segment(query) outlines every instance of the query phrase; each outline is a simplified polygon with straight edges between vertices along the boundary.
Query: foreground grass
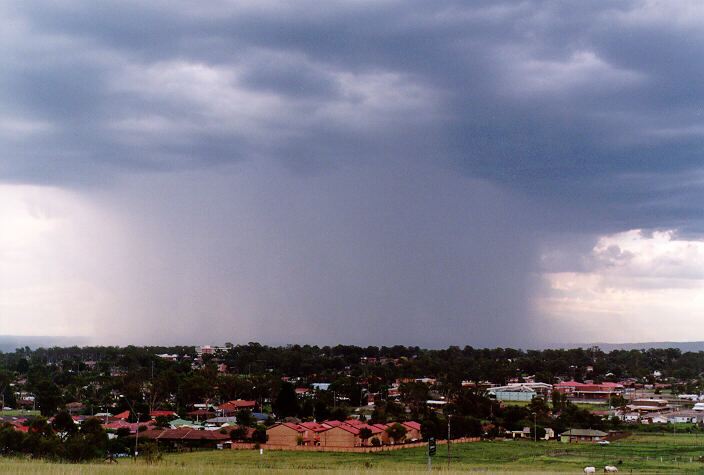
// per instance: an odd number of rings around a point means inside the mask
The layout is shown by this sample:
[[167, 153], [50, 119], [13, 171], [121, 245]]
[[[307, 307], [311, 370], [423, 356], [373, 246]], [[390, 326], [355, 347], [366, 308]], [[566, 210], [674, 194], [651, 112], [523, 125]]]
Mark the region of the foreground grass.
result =
[[[586, 466], [594, 466], [601, 470], [604, 465], [617, 465], [621, 472], [704, 472], [704, 464], [696, 461], [700, 455], [704, 455], [704, 446], [694, 445], [699, 440], [684, 434], [676, 442], [671, 438], [649, 434], [637, 435], [609, 446], [586, 444], [563, 444], [558, 442], [492, 441], [451, 445], [451, 467], [453, 472], [476, 470], [495, 472], [542, 472], [579, 473]], [[151, 465], [124, 459], [117, 465], [97, 464], [75, 465], [0, 459], [0, 473], [99, 474], [189, 474], [264, 473], [304, 472], [309, 473], [420, 473], [427, 472], [426, 448], [413, 448], [397, 451], [368, 454], [266, 451], [260, 455], [258, 451], [205, 451], [165, 455], [161, 462]], [[438, 446], [438, 453], [433, 459], [433, 468], [448, 474], [446, 446]]]

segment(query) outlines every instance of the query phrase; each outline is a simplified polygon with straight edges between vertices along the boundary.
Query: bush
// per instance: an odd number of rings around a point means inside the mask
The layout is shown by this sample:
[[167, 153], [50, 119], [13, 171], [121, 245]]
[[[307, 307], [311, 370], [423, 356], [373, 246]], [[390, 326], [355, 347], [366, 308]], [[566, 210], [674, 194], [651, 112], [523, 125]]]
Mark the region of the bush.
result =
[[381, 446], [381, 443], [379, 439], [375, 437], [376, 438], [371, 439], [371, 445], [375, 447]]
[[244, 427], [240, 427], [233, 428], [230, 432], [230, 436], [233, 441], [236, 440], [241, 441], [246, 440], [247, 436], [247, 429]]
[[145, 461], [150, 464], [155, 463], [161, 460], [162, 456], [161, 452], [158, 449], [157, 443], [153, 441], [145, 441], [140, 444], [138, 450], [139, 452], [139, 456], [144, 458]]
[[265, 426], [260, 424], [255, 429], [254, 433], [252, 434], [252, 438], [253, 442], [258, 443], [266, 443], [268, 439], [268, 435], [266, 432], [266, 428]]

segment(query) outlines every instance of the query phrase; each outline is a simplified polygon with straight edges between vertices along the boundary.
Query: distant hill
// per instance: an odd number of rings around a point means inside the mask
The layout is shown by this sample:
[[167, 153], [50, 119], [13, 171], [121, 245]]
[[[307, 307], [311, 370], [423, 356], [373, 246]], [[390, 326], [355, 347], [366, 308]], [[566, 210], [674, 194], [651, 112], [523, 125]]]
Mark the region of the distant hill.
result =
[[[559, 343], [531, 346], [527, 348], [544, 349], [564, 349], [598, 347], [605, 352], [609, 352], [613, 350], [624, 350], [658, 348], [678, 348], [683, 352], [695, 352], [704, 351], [704, 341], [696, 341], [694, 342], [650, 342], [628, 343]], [[32, 349], [52, 347], [86, 346], [91, 343], [86, 337], [54, 336], [34, 336], [0, 335], [0, 353], [14, 352], [16, 348], [21, 348], [28, 346]]]
[[29, 336], [7, 335], [0, 335], [0, 353], [13, 352], [17, 348], [22, 348], [28, 345], [32, 350], [40, 347], [69, 346], [77, 345], [82, 346], [88, 343], [87, 339], [83, 337], [67, 337], [45, 336]]
[[564, 344], [546, 345], [546, 348], [563, 348], [567, 349], [576, 348], [580, 348], [599, 347], [602, 351], [607, 352], [615, 350], [637, 350], [655, 348], [677, 348], [683, 352], [695, 352], [704, 351], [704, 341], [696, 341], [694, 342], [651, 342], [629, 343], [596, 343], [574, 344]]

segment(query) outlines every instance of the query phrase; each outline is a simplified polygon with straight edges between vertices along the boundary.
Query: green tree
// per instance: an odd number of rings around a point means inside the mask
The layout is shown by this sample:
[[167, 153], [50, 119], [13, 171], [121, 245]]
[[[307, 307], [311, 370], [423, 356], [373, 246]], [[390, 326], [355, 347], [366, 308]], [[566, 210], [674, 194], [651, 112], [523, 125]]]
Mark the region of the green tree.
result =
[[52, 381], [48, 379], [42, 379], [36, 386], [35, 391], [35, 401], [40, 410], [41, 414], [46, 417], [50, 417], [56, 413], [57, 409], [62, 402], [61, 391], [59, 387]]
[[279, 419], [295, 416], [298, 412], [299, 408], [294, 386], [291, 383], [283, 382], [280, 388], [276, 398], [273, 404], [273, 408], [276, 415]]
[[256, 425], [256, 420], [249, 410], [245, 409], [240, 409], [236, 414], [236, 420], [238, 425], [244, 427], [248, 427]]
[[535, 396], [528, 405], [527, 408], [531, 413], [535, 413], [539, 416], [546, 416], [550, 410], [550, 408], [546, 402], [543, 398], [539, 396]]
[[155, 422], [156, 422], [155, 426], [159, 428], [169, 428], [170, 426], [170, 422], [168, 418], [164, 415], [160, 415], [155, 418]]
[[364, 428], [361, 428], [358, 435], [361, 440], [363, 445], [366, 445], [367, 441], [373, 434], [371, 429], [367, 427], [362, 427]]
[[390, 439], [391, 439], [396, 443], [402, 443], [404, 440], [407, 433], [406, 427], [399, 423], [396, 423], [386, 429], [386, 431]]
[[268, 435], [266, 432], [266, 426], [259, 424], [261, 425], [257, 425], [252, 435], [252, 441], [256, 443], [266, 443], [268, 439]]
[[64, 441], [72, 435], [78, 431], [78, 429], [73, 419], [67, 411], [62, 410], [55, 416], [52, 422], [52, 426], [61, 440]]
[[237, 441], [243, 441], [247, 439], [247, 428], [244, 426], [238, 426], [236, 427], [230, 431], [230, 436], [232, 440]]

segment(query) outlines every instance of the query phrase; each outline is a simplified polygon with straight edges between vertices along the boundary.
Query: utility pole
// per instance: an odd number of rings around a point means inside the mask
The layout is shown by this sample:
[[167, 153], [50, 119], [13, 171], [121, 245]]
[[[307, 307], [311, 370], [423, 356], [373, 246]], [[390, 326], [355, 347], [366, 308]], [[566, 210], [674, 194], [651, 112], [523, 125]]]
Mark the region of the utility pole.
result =
[[450, 468], [450, 448], [451, 428], [451, 415], [448, 415], [448, 423], [447, 444], [447, 457], [448, 471]]
[[134, 459], [135, 464], [137, 460], [138, 447], [139, 427], [139, 413], [137, 413], [137, 422], [135, 436], [135, 442]]
[[537, 417], [535, 412], [533, 412], [534, 420], [534, 442], [537, 442]]

